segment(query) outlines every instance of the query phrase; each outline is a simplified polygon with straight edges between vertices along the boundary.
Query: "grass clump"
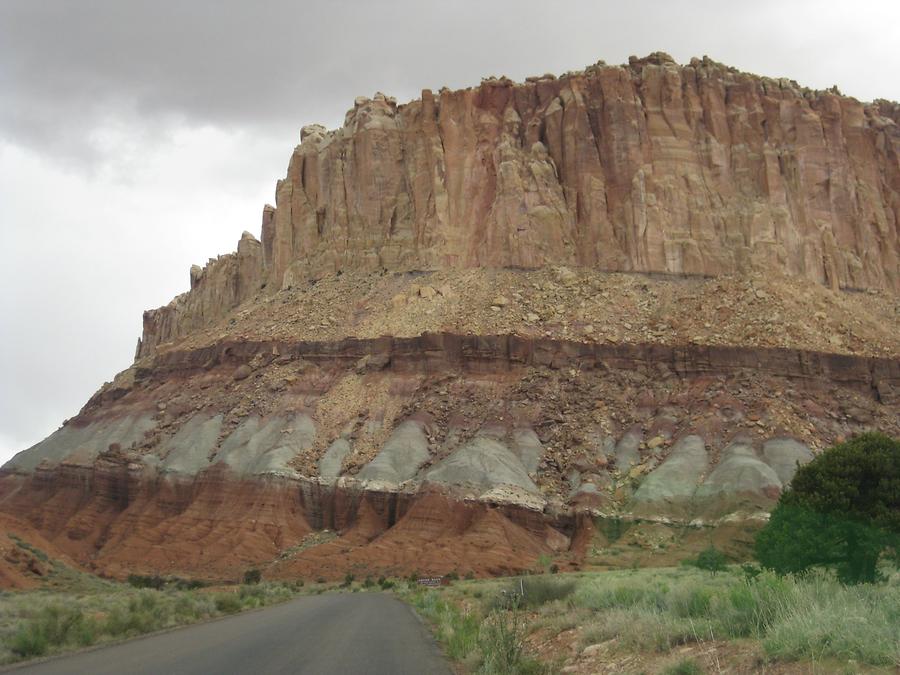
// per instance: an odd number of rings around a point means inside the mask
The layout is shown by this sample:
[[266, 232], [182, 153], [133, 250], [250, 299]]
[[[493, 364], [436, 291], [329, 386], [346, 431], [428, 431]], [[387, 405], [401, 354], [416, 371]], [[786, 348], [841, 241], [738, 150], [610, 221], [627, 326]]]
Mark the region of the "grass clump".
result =
[[51, 647], [62, 646], [88, 646], [96, 640], [96, 628], [93, 621], [86, 618], [79, 610], [55, 604], [42, 608], [33, 619], [19, 628], [9, 641], [9, 648], [12, 653], [21, 658], [27, 658], [44, 655]]
[[900, 667], [900, 587], [846, 586], [820, 576], [792, 583], [789, 587], [789, 593], [773, 610], [769, 627], [763, 638], [763, 645], [770, 656], [784, 660], [835, 658], [850, 659], [874, 665]]
[[680, 661], [679, 662], [668, 667], [662, 671], [662, 675], [704, 675], [705, 670], [698, 664], [696, 660], [688, 658]]
[[757, 639], [770, 657], [786, 661], [831, 659], [852, 659], [872, 665], [900, 665], [900, 587], [895, 583], [879, 587], [846, 587], [831, 575], [811, 575], [800, 578], [780, 577], [768, 573], [756, 574], [750, 582], [739, 572], [711, 577], [689, 572], [676, 581], [645, 574], [641, 583], [614, 574], [589, 576], [580, 582], [574, 596], [574, 605], [594, 610], [594, 619], [583, 630], [582, 641], [587, 644], [616, 638], [620, 645], [633, 649], [649, 649], [664, 652], [678, 645], [712, 639]]
[[444, 599], [436, 592], [430, 590], [417, 592], [408, 599], [431, 624], [435, 634], [444, 647], [447, 656], [454, 660], [467, 663], [478, 675], [493, 675], [543, 673], [544, 667], [526, 654], [525, 647], [526, 627], [519, 610], [514, 607], [507, 609], [494, 609], [485, 617], [475, 611], [464, 612], [455, 604]]
[[529, 609], [539, 607], [547, 603], [565, 599], [572, 595], [576, 587], [576, 580], [547, 575], [523, 576], [511, 582], [496, 595], [493, 604], [494, 608], [507, 608], [514, 604], [518, 607]]
[[509, 611], [495, 610], [483, 624], [478, 634], [478, 645], [483, 658], [478, 673], [485, 675], [499, 675], [509, 673], [540, 673], [544, 670], [542, 665], [527, 655], [525, 649], [526, 626], [518, 611], [514, 609]]
[[433, 592], [421, 591], [411, 597], [412, 603], [419, 611], [434, 626], [436, 637], [444, 646], [449, 657], [456, 660], [464, 660], [475, 650], [478, 644], [478, 637], [480, 622], [478, 617], [474, 614], [465, 614], [456, 605], [445, 600]]
[[[445, 590], [411, 588], [406, 592], [422, 615], [430, 621], [450, 657], [463, 662], [470, 672], [528, 672], [527, 668], [542, 668], [524, 653], [524, 634], [540, 630], [546, 636], [574, 629], [582, 647], [612, 640], [611, 649], [664, 656], [685, 645], [738, 641], [755, 643], [761, 656], [775, 662], [796, 663], [851, 662], [877, 667], [900, 668], [900, 578], [898, 574], [882, 585], [844, 586], [833, 573], [813, 573], [798, 577], [780, 577], [770, 572], [733, 566], [715, 575], [693, 567], [556, 575], [529, 576], [512, 580], [463, 581]], [[674, 673], [702, 672], [697, 663], [675, 659], [658, 663], [656, 669]], [[521, 655], [524, 665], [509, 667]]]

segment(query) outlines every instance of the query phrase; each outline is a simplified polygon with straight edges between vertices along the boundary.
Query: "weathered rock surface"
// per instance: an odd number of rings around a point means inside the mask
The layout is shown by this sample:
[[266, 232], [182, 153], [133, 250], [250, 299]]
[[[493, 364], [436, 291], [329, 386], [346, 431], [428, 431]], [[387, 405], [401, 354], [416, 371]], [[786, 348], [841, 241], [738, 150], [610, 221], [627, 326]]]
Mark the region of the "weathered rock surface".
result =
[[323, 457], [319, 460], [318, 467], [319, 476], [327, 480], [336, 480], [341, 473], [344, 458], [348, 456], [352, 451], [349, 441], [343, 438], [340, 438], [333, 441], [329, 446]]
[[[77, 563], [114, 576], [136, 571], [231, 579], [255, 565], [272, 577], [467, 572], [494, 574], [530, 570], [540, 556], [553, 556], [564, 567], [677, 561], [676, 552], [715, 540], [738, 557], [797, 468], [826, 446], [868, 428], [900, 436], [900, 183], [898, 107], [882, 101], [868, 106], [836, 94], [736, 72], [704, 58], [681, 67], [661, 53], [618, 67], [597, 66], [558, 78], [485, 80], [478, 88], [430, 93], [401, 107], [385, 96], [358, 99], [339, 131], [306, 125], [272, 206], [265, 206], [260, 239], [244, 232], [236, 252], [190, 269], [190, 290], [162, 309], [147, 311], [135, 363], [96, 393], [74, 419], [0, 469], [0, 511]], [[0, 583], [22, 583], [40, 572], [17, 546]]]
[[[168, 441], [164, 443], [159, 453], [161, 457], [161, 465], [164, 472], [179, 473], [194, 475], [209, 466], [209, 457], [216, 446], [221, 428], [223, 419], [222, 415], [207, 416], [202, 414], [198, 414], [193, 417]], [[151, 455], [148, 459], [156, 464], [156, 457]]]
[[769, 466], [761, 461], [750, 444], [745, 441], [736, 441], [725, 449], [721, 461], [698, 489], [697, 497], [706, 498], [722, 494], [761, 493], [774, 500], [779, 496], [782, 484], [775, 471]]
[[145, 433], [154, 427], [155, 423], [150, 414], [137, 414], [105, 420], [101, 419], [80, 425], [74, 423], [65, 425], [41, 442], [17, 454], [4, 467], [20, 471], [33, 471], [41, 464], [55, 465], [63, 460], [71, 464], [92, 465], [100, 454], [107, 451], [113, 443], [126, 447], [142, 439]]
[[465, 90], [423, 91], [421, 98], [402, 105], [383, 95], [358, 99], [339, 130], [308, 125], [276, 190], [276, 206], [264, 208], [261, 243], [245, 232], [236, 252], [191, 273], [191, 291], [166, 307], [146, 313], [143, 350], [188, 332], [262, 290], [273, 291], [341, 270], [430, 269], [469, 267], [538, 267], [550, 264], [597, 266], [609, 270], [715, 275], [756, 269], [805, 277], [834, 287], [900, 289], [900, 164], [900, 129], [887, 103], [864, 104], [832, 92], [812, 92], [790, 82], [741, 73], [705, 58], [681, 66], [659, 52], [622, 66], [595, 65], [581, 72], [519, 84], [495, 78]]
[[813, 457], [809, 447], [793, 439], [787, 438], [780, 439], [772, 439], [766, 442], [763, 447], [763, 455], [766, 461], [774, 470], [783, 485], [787, 486], [793, 478], [798, 466], [809, 462]]
[[233, 471], [241, 476], [256, 475], [283, 475], [298, 476], [297, 472], [290, 466], [290, 461], [303, 452], [312, 448], [316, 437], [315, 427], [308, 415], [298, 414], [294, 416], [281, 416], [262, 421], [256, 415], [247, 419], [223, 441], [213, 461], [222, 461]]
[[699, 507], [708, 518], [743, 511], [757, 512], [766, 511], [774, 505], [781, 493], [783, 485], [775, 470], [758, 457], [749, 439], [741, 439], [733, 442], [724, 450], [721, 460], [694, 494]]
[[417, 420], [407, 420], [398, 426], [375, 458], [358, 473], [359, 479], [390, 487], [396, 487], [415, 476], [418, 470], [430, 456], [428, 440], [425, 430], [425, 422]]
[[[768, 508], [798, 459], [806, 462], [817, 448], [870, 423], [899, 434], [896, 404], [884, 403], [872, 382], [896, 382], [898, 365], [890, 360], [767, 351], [587, 344], [504, 336], [431, 335], [407, 339], [347, 340], [336, 343], [282, 343], [226, 342], [197, 350], [167, 351], [136, 369], [114, 396], [98, 396], [51, 438], [13, 458], [0, 473], [0, 509], [26, 522], [66, 555], [111, 575], [143, 570], [232, 578], [248, 566], [272, 564], [270, 573], [336, 576], [363, 568], [388, 572], [472, 570], [483, 574], [528, 569], [538, 556], [552, 554], [564, 565], [577, 565], [585, 557], [593, 517], [643, 518], [679, 527], [692, 522], [722, 530], [736, 512], [755, 519]], [[331, 543], [304, 548], [307, 536], [324, 528], [339, 534]], [[357, 373], [356, 363], [370, 354], [384, 361], [384, 368]], [[253, 376], [234, 381], [235, 368], [252, 364]], [[742, 434], [763, 452], [730, 441]], [[643, 550], [664, 535], [633, 540]]]
[[639, 463], [640, 459], [639, 446], [643, 437], [640, 430], [629, 430], [618, 442], [615, 447], [615, 455], [616, 466], [622, 471], [627, 471], [633, 466]]
[[451, 455], [425, 474], [425, 480], [438, 483], [442, 483], [467, 487], [471, 486], [485, 490], [497, 486], [515, 486], [531, 492], [538, 492], [537, 487], [529, 477], [526, 469], [520, 458], [494, 434], [482, 433], [455, 451]]
[[703, 438], [696, 435], [688, 435], [678, 440], [665, 461], [643, 481], [633, 496], [640, 513], [666, 514], [681, 511], [689, 503], [697, 489], [699, 482], [707, 470], [709, 462], [709, 456]]

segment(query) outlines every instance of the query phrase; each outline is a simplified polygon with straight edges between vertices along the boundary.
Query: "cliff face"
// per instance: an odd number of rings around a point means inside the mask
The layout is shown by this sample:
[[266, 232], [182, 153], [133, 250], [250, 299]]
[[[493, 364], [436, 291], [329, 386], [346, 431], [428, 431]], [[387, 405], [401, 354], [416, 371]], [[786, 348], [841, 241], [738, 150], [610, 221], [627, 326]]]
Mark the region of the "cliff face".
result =
[[[358, 100], [339, 131], [305, 126], [273, 206], [265, 206], [260, 240], [245, 231], [235, 252], [191, 268], [189, 292], [146, 314], [135, 364], [96, 393], [75, 418], [0, 468], [0, 511], [77, 563], [119, 577], [135, 570], [232, 579], [253, 565], [269, 576], [436, 573], [497, 574], [530, 569], [546, 555], [567, 569], [588, 565], [673, 564], [712, 541], [739, 558], [796, 470], [823, 448], [868, 428], [900, 436], [900, 137], [898, 104], [872, 104], [741, 73], [704, 59], [682, 67], [659, 53], [621, 67], [597, 66], [558, 78], [544, 76], [519, 84], [491, 78], [472, 90], [431, 92], [402, 107], [384, 96]], [[0, 586], [40, 576], [18, 548], [4, 555], [12, 571], [0, 570]], [[623, 537], [607, 539], [609, 518]]]
[[517, 85], [506, 79], [488, 79], [477, 88], [431, 93], [402, 106], [381, 95], [357, 99], [342, 128], [331, 132], [317, 125], [305, 126], [284, 180], [278, 181], [275, 206], [264, 209], [260, 244], [244, 235], [237, 256], [224, 256], [193, 276], [189, 295], [145, 317], [145, 347], [176, 337], [266, 288], [269, 292], [341, 270], [399, 270], [486, 267], [538, 267], [549, 264], [583, 265], [608, 270], [714, 275], [760, 270], [804, 277], [833, 287], [900, 289], [900, 140], [896, 104], [881, 101], [870, 106], [832, 92], [809, 92], [792, 82], [747, 75], [703, 58], [681, 67], [662, 53], [621, 66], [596, 66], [558, 78], [543, 76]]
[[[897, 360], [777, 349], [595, 344], [511, 336], [434, 334], [408, 338], [257, 342], [238, 340], [158, 354], [95, 395], [79, 414], [46, 440], [16, 456], [0, 470], [0, 511], [19, 519], [68, 556], [95, 570], [121, 577], [133, 571], [234, 579], [249, 567], [261, 567], [267, 576], [342, 577], [346, 572], [405, 576], [411, 572], [499, 574], [530, 569], [541, 555], [551, 555], [565, 570], [585, 565], [671, 564], [712, 540], [739, 557], [801, 462], [808, 461], [817, 449], [870, 426], [899, 435], [900, 364]], [[604, 541], [601, 531], [606, 518], [625, 519], [630, 533], [617, 542]]]

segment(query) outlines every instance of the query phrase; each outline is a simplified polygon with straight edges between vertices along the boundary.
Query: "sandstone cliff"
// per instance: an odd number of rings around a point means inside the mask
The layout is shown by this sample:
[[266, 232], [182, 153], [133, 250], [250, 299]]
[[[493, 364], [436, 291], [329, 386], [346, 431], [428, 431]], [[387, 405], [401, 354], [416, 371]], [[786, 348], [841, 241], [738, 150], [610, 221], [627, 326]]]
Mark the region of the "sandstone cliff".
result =
[[143, 351], [191, 330], [264, 289], [270, 292], [342, 270], [397, 270], [487, 267], [532, 267], [561, 264], [616, 270], [712, 275], [759, 270], [803, 277], [837, 288], [900, 289], [900, 135], [896, 104], [883, 101], [867, 105], [834, 92], [811, 92], [788, 80], [773, 80], [739, 72], [705, 58], [681, 67], [661, 52], [622, 66], [598, 65], [557, 78], [547, 75], [516, 84], [506, 79], [486, 79], [477, 88], [423, 92], [421, 98], [402, 105], [383, 95], [358, 99], [339, 130], [307, 125], [276, 190], [276, 206], [264, 208], [260, 243], [245, 233], [236, 255], [225, 256], [192, 273], [192, 292], [145, 316]]
[[[521, 85], [491, 78], [474, 89], [439, 92], [402, 106], [383, 96], [358, 100], [339, 131], [305, 126], [275, 203], [264, 208], [261, 238], [245, 232], [236, 251], [190, 269], [190, 290], [165, 307], [147, 312], [135, 363], [96, 393], [74, 419], [0, 468], [0, 511], [77, 563], [119, 577], [133, 571], [232, 579], [256, 565], [268, 576], [332, 577], [410, 572], [499, 574], [528, 569], [549, 554], [566, 570], [588, 565], [672, 564], [713, 541], [739, 558], [800, 463], [837, 440], [873, 427], [900, 436], [899, 107], [883, 100], [868, 106], [842, 96], [740, 73], [704, 59], [682, 67], [657, 54], [621, 67], [594, 66], [581, 73], [533, 78]], [[13, 546], [0, 583], [30, 582], [29, 561]]]

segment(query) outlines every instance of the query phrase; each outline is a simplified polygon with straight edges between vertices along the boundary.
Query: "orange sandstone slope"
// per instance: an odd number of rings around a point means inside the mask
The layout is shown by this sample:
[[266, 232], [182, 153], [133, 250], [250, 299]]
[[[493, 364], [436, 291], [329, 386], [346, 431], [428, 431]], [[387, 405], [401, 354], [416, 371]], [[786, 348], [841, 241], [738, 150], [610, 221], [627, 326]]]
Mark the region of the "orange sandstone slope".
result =
[[869, 427], [900, 435], [900, 135], [896, 103], [863, 104], [834, 92], [811, 92], [791, 82], [746, 75], [705, 59], [680, 67], [664, 54], [655, 54], [620, 67], [596, 66], [557, 78], [487, 79], [477, 88], [431, 94], [401, 106], [381, 95], [356, 101], [341, 130], [305, 127], [273, 206], [264, 208], [261, 239], [244, 232], [236, 252], [191, 269], [191, 289], [163, 308], [147, 311], [134, 365], [107, 384], [58, 432], [12, 459], [0, 472], [0, 510], [26, 522], [56, 547], [92, 569], [119, 576], [134, 570], [226, 579], [257, 565], [270, 577], [465, 572], [496, 574], [526, 569], [549, 557], [564, 567], [670, 562], [712, 539], [739, 556], [796, 469], [824, 446]]

